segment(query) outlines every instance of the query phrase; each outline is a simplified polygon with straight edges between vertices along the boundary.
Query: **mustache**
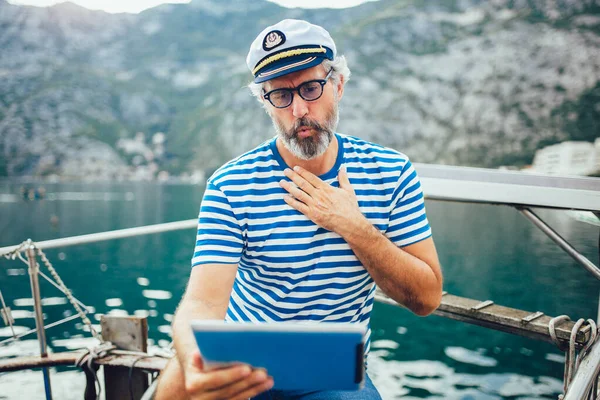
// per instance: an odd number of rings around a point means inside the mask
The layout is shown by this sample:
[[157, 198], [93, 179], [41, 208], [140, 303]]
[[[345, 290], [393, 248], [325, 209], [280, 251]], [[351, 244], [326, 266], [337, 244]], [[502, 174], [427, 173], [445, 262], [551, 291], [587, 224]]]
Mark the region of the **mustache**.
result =
[[313, 120], [305, 117], [303, 117], [295, 121], [292, 131], [294, 135], [297, 135], [300, 128], [301, 127], [311, 128], [316, 130], [319, 131], [326, 131], [327, 129], [321, 124], [316, 121]]

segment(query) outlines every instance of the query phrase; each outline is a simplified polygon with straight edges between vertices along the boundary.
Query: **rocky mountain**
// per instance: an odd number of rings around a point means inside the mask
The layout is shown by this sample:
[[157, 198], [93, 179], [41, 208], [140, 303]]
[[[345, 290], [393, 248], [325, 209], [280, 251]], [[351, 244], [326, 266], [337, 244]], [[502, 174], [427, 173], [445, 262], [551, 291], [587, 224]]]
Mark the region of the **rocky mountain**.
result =
[[16, 6], [0, 0], [0, 176], [57, 176], [76, 179], [145, 179], [213, 170], [227, 160], [273, 136], [272, 124], [245, 86], [252, 78], [244, 63], [249, 42], [267, 25], [284, 18], [302, 18], [326, 27], [337, 42], [339, 52], [346, 55], [352, 72], [341, 106], [340, 132], [370, 139], [406, 152], [413, 161], [481, 166], [522, 165], [530, 163], [536, 148], [565, 140], [592, 140], [600, 135], [600, 0], [462, 0], [444, 1], [380, 0], [349, 9], [287, 9], [262, 0], [193, 0], [190, 4], [163, 5], [135, 15], [103, 13], [66, 3], [47, 8]]

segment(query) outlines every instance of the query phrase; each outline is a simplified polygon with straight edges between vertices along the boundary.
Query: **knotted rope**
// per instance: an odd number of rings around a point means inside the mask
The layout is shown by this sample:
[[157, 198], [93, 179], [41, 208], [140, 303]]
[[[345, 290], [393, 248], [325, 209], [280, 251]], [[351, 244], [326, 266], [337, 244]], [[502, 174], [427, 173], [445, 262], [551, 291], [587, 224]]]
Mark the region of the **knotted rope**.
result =
[[[591, 329], [591, 336], [578, 353], [576, 351], [576, 338], [586, 321], [585, 319], [579, 319], [574, 325], [571, 331], [568, 345], [561, 343], [556, 334], [555, 327], [556, 325], [570, 320], [569, 316], [563, 315], [552, 318], [548, 326], [550, 336], [558, 348], [565, 353], [565, 366], [563, 378], [563, 394], [558, 396], [558, 400], [563, 400], [564, 396], [567, 392], [570, 385], [582, 360], [586, 357], [591, 347], [596, 341], [598, 337], [598, 330], [595, 321], [591, 319], [586, 320]], [[596, 384], [594, 384], [592, 388], [594, 395], [591, 399], [595, 399]], [[597, 380], [598, 376], [592, 379]]]
[[89, 376], [93, 377], [97, 389], [96, 394], [96, 399], [99, 400], [102, 388], [96, 372], [98, 368], [94, 365], [94, 361], [99, 358], [105, 357], [110, 351], [116, 349], [115, 345], [108, 341], [106, 341], [101, 343], [97, 346], [89, 349], [79, 357], [75, 364], [75, 365], [83, 370]]

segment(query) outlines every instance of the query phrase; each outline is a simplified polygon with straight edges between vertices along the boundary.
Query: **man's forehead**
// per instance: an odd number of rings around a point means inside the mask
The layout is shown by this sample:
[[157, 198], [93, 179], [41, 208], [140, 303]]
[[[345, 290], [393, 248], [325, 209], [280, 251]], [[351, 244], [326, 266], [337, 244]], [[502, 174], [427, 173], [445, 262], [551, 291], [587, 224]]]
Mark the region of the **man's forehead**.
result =
[[265, 88], [267, 91], [272, 88], [287, 87], [294, 87], [306, 81], [316, 79], [320, 79], [324, 78], [324, 68], [321, 64], [314, 67], [284, 75], [284, 76], [270, 80], [265, 82]]

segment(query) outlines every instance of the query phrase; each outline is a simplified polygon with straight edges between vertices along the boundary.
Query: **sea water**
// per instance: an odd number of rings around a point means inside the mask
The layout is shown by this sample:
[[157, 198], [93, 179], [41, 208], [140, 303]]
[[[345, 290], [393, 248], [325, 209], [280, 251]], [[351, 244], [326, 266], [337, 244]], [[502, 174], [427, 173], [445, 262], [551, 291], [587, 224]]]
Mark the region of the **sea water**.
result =
[[[554, 399], [562, 391], [563, 354], [553, 345], [435, 316], [419, 318], [403, 308], [376, 303], [372, 317], [372, 344], [368, 371], [385, 399]], [[552, 316], [565, 314], [573, 318], [597, 318], [600, 283], [515, 210], [505, 206], [477, 205], [427, 201], [426, 207], [445, 278], [444, 289], [452, 294], [530, 311], [541, 311]], [[167, 347], [170, 341], [170, 324], [190, 273], [190, 261], [195, 241], [195, 229], [184, 230], [47, 250], [46, 254], [65, 283], [79, 300], [92, 307], [91, 322], [98, 326], [101, 314], [148, 316], [150, 346]], [[196, 218], [203, 192], [203, 186], [144, 183], [97, 184], [43, 184], [46, 194], [43, 200], [25, 201], [20, 194], [21, 187], [37, 188], [40, 184], [0, 183], [0, 247], [20, 243], [28, 238], [37, 241], [166, 222]], [[35, 327], [27, 267], [22, 261], [0, 259], [0, 289], [8, 306], [12, 308], [18, 333]], [[598, 263], [598, 227], [576, 220], [566, 212], [545, 210], [538, 213], [593, 262]], [[0, 374], [0, 399], [44, 399], [42, 373], [37, 370]], [[77, 320], [47, 330], [48, 347], [54, 352], [83, 348], [94, 343], [82, 322]], [[81, 399], [85, 384], [84, 375], [75, 368], [51, 368], [54, 399]], [[41, 279], [45, 324], [73, 315], [74, 311], [63, 294]], [[18, 342], [0, 347], [0, 359], [38, 354], [39, 348], [33, 334]], [[0, 324], [0, 341], [10, 337], [10, 329]]]

